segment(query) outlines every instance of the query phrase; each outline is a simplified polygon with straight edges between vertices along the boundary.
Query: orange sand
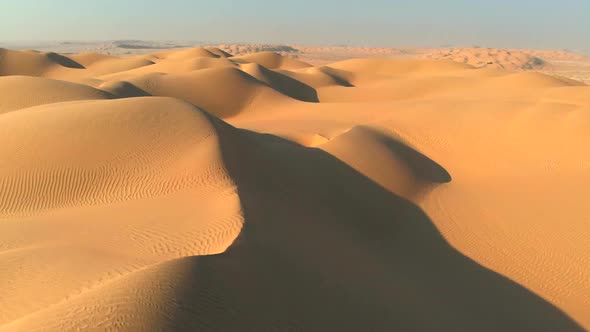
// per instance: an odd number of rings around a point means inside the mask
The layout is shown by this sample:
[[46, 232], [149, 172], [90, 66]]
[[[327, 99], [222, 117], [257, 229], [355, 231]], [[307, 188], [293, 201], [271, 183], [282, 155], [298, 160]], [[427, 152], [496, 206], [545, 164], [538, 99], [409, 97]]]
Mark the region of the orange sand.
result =
[[[356, 59], [316, 66], [270, 52], [234, 56], [217, 48], [196, 48], [125, 57], [90, 54], [65, 55], [0, 49], [0, 331], [62, 331], [77, 330], [174, 331], [579, 331], [590, 328], [590, 205], [585, 202], [590, 193], [590, 87], [577, 81], [530, 72], [515, 72], [448, 61], [417, 59]], [[535, 53], [519, 59], [529, 64]]]

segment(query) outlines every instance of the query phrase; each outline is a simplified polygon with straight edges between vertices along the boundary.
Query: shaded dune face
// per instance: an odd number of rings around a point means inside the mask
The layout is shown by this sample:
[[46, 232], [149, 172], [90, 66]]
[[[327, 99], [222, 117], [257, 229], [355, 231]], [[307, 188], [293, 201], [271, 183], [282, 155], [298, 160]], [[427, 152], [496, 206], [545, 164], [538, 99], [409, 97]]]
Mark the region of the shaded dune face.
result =
[[437, 163], [410, 146], [395, 134], [382, 129], [363, 126], [357, 126], [346, 132], [319, 146], [323, 150], [344, 161], [349, 165], [371, 178], [376, 182], [395, 193], [408, 199], [418, 199], [437, 184], [451, 182], [451, 176], [444, 168]]
[[311, 86], [287, 75], [267, 69], [263, 66], [256, 63], [248, 63], [240, 66], [240, 69], [258, 80], [267, 84], [283, 94], [302, 101], [311, 102], [318, 102], [317, 91]]
[[447, 61], [396, 59], [355, 59], [317, 67], [270, 52], [234, 56], [215, 47], [159, 51], [149, 55], [120, 57], [91, 54], [65, 55], [0, 49], [0, 331], [122, 330], [127, 331], [581, 331], [590, 326], [590, 295], [585, 272], [590, 268], [586, 255], [588, 228], [583, 222], [584, 210], [590, 159], [583, 153], [590, 130], [588, 87], [575, 81], [526, 72], [517, 73]]
[[[224, 317], [220, 330], [238, 328], [243, 322], [240, 317], [247, 316], [253, 329], [306, 330], [322, 329], [355, 330], [477, 330], [486, 331], [509, 330], [581, 330], [557, 309], [515, 283], [480, 266], [457, 252], [446, 243], [427, 216], [417, 206], [386, 190], [329, 154], [317, 149], [304, 148], [276, 137], [231, 129], [223, 125], [220, 131], [221, 143], [228, 169], [237, 182], [246, 221], [244, 230], [231, 248], [223, 255], [202, 258], [193, 262], [193, 283], [187, 282], [185, 286], [195, 298], [214, 298], [221, 308], [232, 308], [226, 317], [223, 311], [208, 311], [201, 315], [203, 321], [214, 324]], [[450, 181], [448, 173], [438, 165], [427, 164], [437, 168], [436, 181]], [[180, 312], [179, 321], [194, 325], [194, 320]], [[207, 280], [194, 292], [193, 286], [201, 280]], [[200, 304], [187, 298], [187, 302], [200, 309]], [[240, 277], [229, 280], [225, 276], [234, 274]], [[238, 267], [245, 262], [250, 268], [244, 269]], [[250, 301], [257, 295], [256, 306]], [[341, 202], [355, 202], [344, 207]], [[261, 181], [259, 173], [267, 174]]]

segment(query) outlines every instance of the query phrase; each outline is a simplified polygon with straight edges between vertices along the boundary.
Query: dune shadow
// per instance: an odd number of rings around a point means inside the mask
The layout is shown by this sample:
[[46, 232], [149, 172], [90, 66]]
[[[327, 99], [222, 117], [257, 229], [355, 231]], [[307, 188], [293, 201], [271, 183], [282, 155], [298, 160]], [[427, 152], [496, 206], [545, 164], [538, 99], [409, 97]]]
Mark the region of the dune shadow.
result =
[[328, 65], [324, 65], [326, 66], [321, 66], [317, 68], [323, 73], [328, 76], [335, 81], [335, 83], [341, 86], [346, 87], [355, 87], [355, 85], [354, 85], [346, 79], [338, 75], [338, 70], [337, 70], [333, 68]]
[[249, 80], [255, 80], [256, 83], [265, 85], [273, 89], [286, 96], [302, 101], [315, 103], [319, 102], [319, 97], [316, 89], [309, 85], [279, 72], [275, 71], [254, 63], [245, 62], [241, 64], [255, 64], [260, 72], [269, 82], [264, 82], [264, 80], [256, 78], [256, 77], [246, 71], [242, 70], [243, 75], [247, 75]]
[[75, 69], [85, 69], [85, 67], [77, 62], [65, 56], [55, 53], [51, 52], [46, 54], [46, 57], [52, 61], [64, 67]]
[[263, 69], [265, 74], [270, 78], [272, 87], [283, 94], [291, 97], [298, 100], [306, 102], [312, 102], [316, 103], [320, 101], [316, 89], [302, 82], [288, 76], [265, 68], [261, 66]]
[[113, 95], [118, 98], [126, 98], [143, 97], [152, 96], [151, 94], [135, 85], [129, 82], [125, 81], [119, 81], [106, 87], [101, 88], [101, 90], [109, 93]]
[[219, 134], [223, 157], [230, 174], [237, 184], [245, 220], [243, 232], [224, 254], [193, 258], [191, 274], [177, 295], [180, 306], [170, 319], [188, 330], [198, 328], [213, 331], [582, 331], [581, 327], [557, 308], [520, 285], [478, 264], [452, 248], [444, 239], [428, 217], [419, 207], [393, 194], [324, 151], [300, 146], [277, 137], [234, 128], [212, 117]]
[[343, 78], [339, 77], [339, 76], [328, 73], [325, 74], [329, 75], [338, 85], [345, 87], [356, 87], [353, 84]]
[[448, 171], [436, 162], [420, 152], [409, 146], [404, 142], [393, 138], [373, 128], [363, 126], [363, 129], [371, 132], [374, 136], [377, 139], [402, 159], [406, 161], [412, 170], [418, 178], [431, 182], [438, 183], [446, 183], [451, 182], [452, 178]]

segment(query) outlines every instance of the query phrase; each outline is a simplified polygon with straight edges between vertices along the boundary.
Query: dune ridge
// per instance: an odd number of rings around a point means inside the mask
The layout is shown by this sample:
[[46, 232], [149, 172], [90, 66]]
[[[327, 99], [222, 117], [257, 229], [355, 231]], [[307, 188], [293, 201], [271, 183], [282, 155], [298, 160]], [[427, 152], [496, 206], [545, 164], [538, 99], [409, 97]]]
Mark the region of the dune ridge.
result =
[[351, 59], [316, 66], [274, 52], [294, 52], [285, 48], [233, 56], [227, 47], [160, 49], [145, 55], [62, 54], [0, 49], [0, 331], [140, 330], [267, 331], [363, 330], [518, 331], [580, 331], [590, 328], [590, 306], [587, 207], [590, 159], [586, 153], [590, 130], [590, 87], [579, 81], [520, 70], [536, 57], [497, 53], [488, 56], [521, 59], [514, 66], [487, 66], [436, 59], [392, 58]]

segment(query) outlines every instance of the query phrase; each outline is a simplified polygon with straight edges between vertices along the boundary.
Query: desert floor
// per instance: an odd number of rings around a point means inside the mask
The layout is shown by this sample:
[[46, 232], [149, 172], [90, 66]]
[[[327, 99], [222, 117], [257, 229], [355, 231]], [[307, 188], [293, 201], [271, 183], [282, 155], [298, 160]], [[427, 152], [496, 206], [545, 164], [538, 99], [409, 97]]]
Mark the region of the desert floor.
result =
[[27, 50], [0, 49], [0, 331], [128, 330], [132, 331], [581, 331], [590, 327], [590, 115], [589, 60], [567, 52], [482, 49], [347, 50], [348, 61], [338, 48], [289, 49], [252, 53], [233, 44], [216, 47], [165, 49], [122, 56], [93, 53], [65, 54]]

